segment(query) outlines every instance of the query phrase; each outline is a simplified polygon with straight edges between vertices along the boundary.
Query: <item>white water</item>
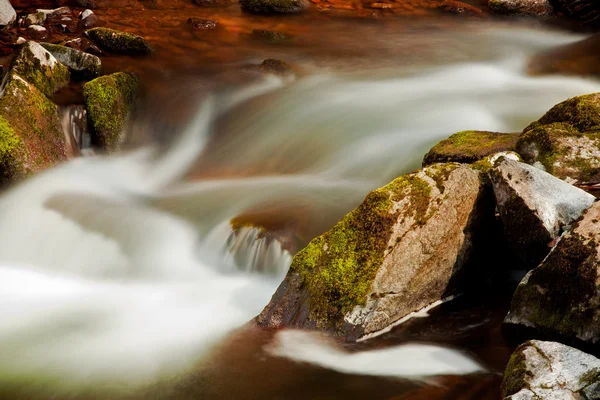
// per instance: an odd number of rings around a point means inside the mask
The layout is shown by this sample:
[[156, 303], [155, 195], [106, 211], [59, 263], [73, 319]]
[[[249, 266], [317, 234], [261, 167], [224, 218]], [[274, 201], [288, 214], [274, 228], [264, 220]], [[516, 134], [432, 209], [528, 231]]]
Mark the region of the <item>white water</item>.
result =
[[[235, 256], [222, 256], [230, 233], [227, 221], [245, 211], [265, 205], [307, 210], [299, 219], [312, 234], [324, 230], [363, 199], [368, 190], [416, 167], [428, 146], [458, 130], [519, 131], [553, 105], [569, 97], [600, 90], [597, 81], [563, 77], [530, 78], [523, 74], [525, 59], [523, 55], [569, 39], [555, 34], [509, 32], [488, 36], [486, 46], [509, 45], [511, 57], [500, 56], [493, 62], [469, 62], [416, 72], [399, 71], [397, 76], [370, 80], [356, 80], [329, 75], [309, 77], [276, 91], [281, 82], [275, 80], [219, 100], [217, 110], [210, 101], [168, 153], [157, 157], [150, 148], [123, 155], [75, 160], [28, 180], [0, 196], [0, 385], [26, 383], [68, 389], [106, 384], [109, 388], [130, 387], [173, 376], [191, 367], [227, 334], [259, 313], [277, 287], [290, 256], [276, 246], [268, 258], [281, 265], [267, 274], [236, 272], [231, 263]], [[381, 369], [368, 371], [368, 354], [348, 356], [319, 346], [316, 353], [306, 353], [302, 359], [335, 369], [348, 362], [345, 372], [411, 376], [410, 370], [389, 370], [395, 363], [383, 363]], [[256, 171], [255, 176], [185, 183], [181, 177], [198, 156], [212, 167]], [[206, 146], [215, 116], [226, 116], [227, 141], [216, 146]], [[446, 367], [425, 365], [416, 375], [470, 372], [450, 362]], [[257, 258], [255, 254], [237, 257], [237, 261]], [[245, 104], [244, 99], [262, 94], [260, 98]], [[259, 107], [268, 100], [269, 109]]]

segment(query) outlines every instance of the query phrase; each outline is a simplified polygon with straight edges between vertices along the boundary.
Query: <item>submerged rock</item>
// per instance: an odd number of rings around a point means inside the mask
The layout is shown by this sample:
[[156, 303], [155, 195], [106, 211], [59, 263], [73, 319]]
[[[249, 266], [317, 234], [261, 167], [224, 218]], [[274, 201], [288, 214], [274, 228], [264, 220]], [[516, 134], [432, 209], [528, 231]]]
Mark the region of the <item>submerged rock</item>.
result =
[[600, 182], [600, 93], [596, 93], [569, 99], [555, 106], [537, 121], [528, 126], [520, 137], [515, 147], [517, 152], [521, 155], [526, 162], [543, 169], [557, 177], [579, 184], [596, 183]]
[[512, 148], [518, 140], [518, 134], [500, 133], [481, 131], [463, 131], [454, 134], [434, 146], [424, 157], [422, 165], [425, 166], [441, 162], [450, 162], [471, 163], [475, 162], [495, 153], [506, 151]]
[[34, 85], [43, 93], [47, 96], [50, 96], [60, 89], [68, 85], [70, 78], [70, 74], [67, 68], [57, 61], [55, 57], [38, 43], [31, 41], [27, 41], [21, 48], [12, 65], [12, 71]]
[[535, 268], [548, 253], [550, 249], [549, 244], [562, 234], [572, 222], [579, 218], [595, 201], [595, 197], [545, 172], [526, 164], [503, 157], [496, 162], [494, 168], [490, 170], [490, 177], [492, 181], [498, 209], [503, 223], [505, 235], [509, 244], [527, 268]]
[[132, 73], [120, 72], [111, 75], [99, 77], [85, 84], [83, 90], [84, 98], [93, 132], [93, 143], [110, 152], [118, 150], [123, 138], [122, 133], [139, 90], [139, 79]]
[[568, 346], [558, 343], [533, 340], [520, 345], [513, 354], [506, 369], [502, 386], [503, 396], [507, 400], [515, 400], [554, 399], [559, 400], [596, 399], [600, 398], [600, 360], [593, 356]]
[[308, 0], [240, 0], [240, 4], [242, 9], [249, 12], [259, 14], [280, 14], [297, 13], [306, 10], [309, 6]]
[[11, 4], [8, 0], [0, 0], [0, 30], [8, 26], [10, 26], [16, 21], [17, 15], [14, 9]]
[[515, 291], [509, 313], [505, 320], [507, 327], [525, 327], [549, 337], [565, 339], [574, 342], [581, 341], [596, 344], [600, 341], [600, 283], [597, 278], [600, 274], [600, 231], [598, 223], [600, 219], [600, 203], [594, 203], [573, 226], [571, 230], [562, 236], [558, 242], [541, 264], [524, 278]]
[[520, 15], [543, 16], [547, 16], [553, 13], [553, 8], [549, 0], [489, 0], [488, 5], [494, 12], [502, 14], [515, 14]]
[[46, 43], [40, 44], [55, 57], [60, 63], [69, 68], [74, 75], [87, 79], [92, 79], [99, 76], [102, 71], [101, 59], [94, 55], [86, 53], [70, 47]]
[[262, 62], [260, 66], [260, 70], [264, 72], [273, 74], [278, 75], [284, 75], [293, 74], [293, 70], [291, 66], [283, 61], [274, 59], [267, 59]]
[[209, 30], [216, 29], [218, 25], [216, 21], [194, 17], [190, 17], [188, 20], [188, 24], [190, 25], [192, 29], [199, 30]]
[[266, 30], [257, 30], [252, 30], [252, 38], [258, 40], [277, 43], [278, 42], [285, 42], [293, 39], [293, 36], [282, 32], [278, 32]]
[[86, 31], [85, 35], [99, 46], [103, 50], [115, 53], [135, 55], [138, 54], [146, 54], [151, 52], [152, 50], [144, 38], [140, 36], [120, 31], [107, 28], [94, 28]]
[[57, 106], [49, 100], [33, 85], [15, 73], [13, 69], [6, 81], [0, 101], [0, 184], [6, 184], [34, 172], [40, 171], [66, 159], [65, 142], [59, 119]]
[[256, 320], [259, 325], [275, 328], [287, 326], [314, 329], [324, 329], [354, 339], [386, 328], [411, 313], [463, 290], [465, 279], [470, 278], [470, 267], [475, 265], [487, 233], [481, 229], [488, 215], [493, 216], [493, 203], [487, 194], [479, 172], [461, 164], [438, 164], [398, 178], [386, 186], [370, 193], [359, 207], [346, 216], [330, 231], [315, 239], [294, 257], [290, 270], [270, 302]]

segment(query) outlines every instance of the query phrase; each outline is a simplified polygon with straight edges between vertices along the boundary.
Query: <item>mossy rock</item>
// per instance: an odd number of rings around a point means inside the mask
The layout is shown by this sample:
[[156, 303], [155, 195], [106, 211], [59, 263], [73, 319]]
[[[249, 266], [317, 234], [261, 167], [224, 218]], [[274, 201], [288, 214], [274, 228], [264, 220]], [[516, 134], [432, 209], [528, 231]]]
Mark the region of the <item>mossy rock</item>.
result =
[[257, 14], [282, 14], [297, 13], [306, 10], [309, 6], [308, 0], [240, 0], [241, 8], [245, 11]]
[[8, 77], [4, 92], [0, 100], [0, 184], [7, 184], [32, 173], [40, 171], [66, 159], [65, 141], [59, 119], [57, 106], [49, 100], [34, 86], [13, 72]]
[[98, 27], [86, 31], [85, 35], [103, 50], [114, 53], [134, 55], [145, 54], [151, 53], [152, 49], [143, 37], [133, 34], [107, 28]]
[[32, 41], [27, 41], [21, 48], [14, 60], [11, 68], [13, 72], [31, 83], [44, 94], [47, 96], [51, 96], [60, 89], [68, 85], [70, 78], [70, 74], [67, 68], [57, 61], [54, 56], [39, 44]]
[[502, 385], [503, 397], [507, 400], [538, 399], [600, 399], [600, 360], [591, 355], [560, 343], [534, 340], [521, 344], [512, 355], [506, 368]]
[[527, 127], [515, 145], [515, 149], [527, 163], [535, 165], [560, 178], [574, 183], [585, 184], [600, 182], [600, 92], [570, 99], [555, 106], [541, 118]]
[[597, 225], [600, 220], [600, 203], [594, 203], [573, 226], [569, 232], [565, 233], [541, 264], [527, 275], [519, 285], [514, 294], [509, 313], [505, 320], [508, 326], [527, 327], [547, 337], [576, 342], [586, 342], [597, 346], [600, 340], [600, 321], [597, 316], [600, 312], [600, 283], [597, 278], [600, 274], [600, 230]]
[[133, 106], [139, 90], [139, 80], [133, 73], [119, 72], [114, 74], [97, 78], [85, 84], [83, 90], [85, 102], [92, 127], [94, 144], [108, 152], [118, 151], [123, 139], [123, 131]]
[[437, 164], [398, 178], [386, 186], [371, 192], [359, 207], [347, 215], [331, 230], [315, 239], [295, 256], [287, 276], [269, 304], [257, 319], [259, 325], [275, 328], [290, 326], [299, 328], [324, 329], [352, 340], [385, 328], [409, 314], [464, 289], [461, 285], [478, 255], [477, 249], [485, 239], [485, 233], [475, 237], [485, 216], [493, 216], [493, 202], [485, 196], [486, 190], [479, 173], [466, 165], [454, 164]]
[[423, 162], [423, 166], [431, 165], [435, 163], [446, 162], [473, 163], [493, 154], [500, 152], [507, 151], [513, 148], [518, 139], [518, 134], [500, 133], [470, 130], [456, 133], [438, 143], [424, 156]]
[[100, 58], [94, 55], [80, 51], [70, 47], [47, 43], [41, 43], [41, 45], [55, 57], [60, 63], [69, 68], [73, 75], [73, 76], [84, 79], [93, 79], [101, 75], [102, 71], [102, 66]]
[[554, 12], [549, 0], [489, 0], [488, 5], [495, 12], [501, 14], [507, 14], [542, 17], [551, 15]]

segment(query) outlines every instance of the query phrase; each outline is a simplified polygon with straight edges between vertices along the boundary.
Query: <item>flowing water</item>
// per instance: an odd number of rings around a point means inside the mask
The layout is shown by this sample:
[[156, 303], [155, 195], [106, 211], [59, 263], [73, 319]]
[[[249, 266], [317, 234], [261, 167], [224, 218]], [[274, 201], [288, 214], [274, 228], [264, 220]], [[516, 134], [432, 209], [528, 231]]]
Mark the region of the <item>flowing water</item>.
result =
[[[142, 113], [129, 127], [134, 149], [117, 155], [77, 158], [15, 186], [0, 197], [0, 399], [112, 398], [203, 399], [327, 399], [336, 398], [413, 399], [498, 398], [501, 371], [511, 350], [498, 331], [508, 298], [456, 300], [402, 325], [386, 335], [357, 345], [341, 347], [317, 335], [290, 331], [262, 332], [246, 324], [266, 305], [290, 265], [292, 254], [362, 201], [368, 191], [418, 167], [423, 155], [435, 142], [461, 129], [518, 132], [555, 104], [571, 96], [600, 91], [599, 81], [572, 77], [530, 77], [525, 74], [527, 58], [537, 51], [578, 38], [544, 30], [509, 29], [477, 30], [478, 38], [456, 44], [451, 61], [442, 62], [448, 39], [438, 48], [441, 55], [418, 67], [389, 65], [355, 74], [318, 68], [292, 82], [271, 76], [204, 96], [206, 87], [190, 81], [184, 97], [186, 106], [197, 109], [186, 123], [160, 123], [161, 116], [184, 107], [178, 94], [156, 100], [163, 114]], [[244, 227], [251, 222], [264, 228]]]

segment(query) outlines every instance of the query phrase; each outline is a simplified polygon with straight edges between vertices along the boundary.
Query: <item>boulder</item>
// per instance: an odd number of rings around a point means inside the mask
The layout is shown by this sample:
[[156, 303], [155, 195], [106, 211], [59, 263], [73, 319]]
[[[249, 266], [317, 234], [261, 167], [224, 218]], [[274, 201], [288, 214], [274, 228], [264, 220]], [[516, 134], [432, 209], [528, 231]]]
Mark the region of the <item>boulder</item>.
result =
[[11, 4], [8, 0], [0, 0], [0, 30], [8, 26], [10, 26], [16, 21], [17, 15], [14, 9]]
[[412, 313], [464, 290], [466, 280], [474, 279], [477, 274], [471, 268], [476, 267], [489, 231], [488, 217], [493, 217], [493, 202], [479, 172], [465, 165], [453, 164], [437, 164], [398, 178], [386, 186], [371, 192], [360, 206], [347, 215], [328, 232], [311, 241], [308, 246], [296, 254], [287, 275], [270, 302], [256, 320], [259, 325], [272, 328], [290, 327], [326, 330], [351, 340], [385, 329]]
[[571, 400], [596, 399], [600, 398], [600, 360], [593, 356], [560, 343], [533, 340], [524, 343], [515, 350], [506, 368], [502, 385], [503, 397], [507, 400], [544, 400]]
[[462, 131], [454, 134], [434, 146], [424, 157], [422, 165], [425, 166], [441, 162], [473, 163], [495, 153], [506, 151], [512, 148], [518, 140], [518, 134], [488, 132], [484, 131]]
[[73, 48], [59, 45], [46, 43], [40, 44], [55, 57], [60, 63], [69, 68], [73, 75], [79, 77], [86, 79], [92, 79], [98, 77], [102, 71], [101, 59], [94, 55], [77, 50]]
[[574, 343], [584, 343], [596, 345], [600, 340], [600, 282], [597, 278], [600, 274], [600, 230], [597, 225], [600, 220], [600, 203], [594, 203], [573, 226], [572, 229], [563, 235], [555, 246], [539, 266], [530, 272], [521, 282], [514, 293], [509, 313], [505, 319], [506, 328], [524, 328], [550, 338], [556, 338]]
[[67, 68], [57, 61], [55, 57], [39, 44], [32, 41], [27, 41], [21, 48], [12, 65], [13, 72], [34, 85], [43, 93], [47, 96], [50, 96], [60, 89], [68, 85], [70, 78], [70, 74]]
[[585, 25], [596, 27], [600, 26], [600, 3], [596, 0], [552, 0], [552, 3], [555, 9], [563, 14], [580, 22]]
[[12, 71], [6, 79], [0, 103], [0, 184], [4, 185], [34, 172], [40, 171], [66, 159], [65, 140], [60, 124], [57, 106], [53, 103], [33, 85]]
[[553, 14], [553, 8], [549, 0], [489, 0], [488, 5], [494, 12], [502, 14], [511, 14], [537, 16], [547, 16]]
[[142, 54], [149, 54], [152, 50], [144, 38], [140, 36], [120, 31], [107, 28], [94, 28], [86, 31], [85, 34], [88, 38], [94, 42], [103, 50], [114, 53], [135, 55]]
[[97, 78], [85, 84], [83, 90], [84, 97], [93, 134], [93, 143], [108, 152], [118, 151], [123, 139], [123, 130], [134, 104], [139, 88], [139, 80], [133, 73], [119, 72], [114, 74]]
[[241, 8], [245, 11], [257, 14], [285, 14], [302, 12], [308, 8], [309, 4], [307, 0], [240, 0]]
[[515, 149], [527, 163], [543, 169], [555, 176], [573, 183], [582, 184], [592, 184], [600, 182], [600, 121], [600, 92], [569, 99], [553, 107], [542, 118], [526, 127], [516, 144]]
[[514, 253], [520, 258], [526, 268], [530, 269], [536, 267], [548, 253], [550, 249], [549, 244], [559, 236], [594, 203], [595, 197], [588, 193], [532, 166], [503, 157], [497, 161], [489, 173], [492, 182], [498, 210], [503, 223], [505, 236]]

